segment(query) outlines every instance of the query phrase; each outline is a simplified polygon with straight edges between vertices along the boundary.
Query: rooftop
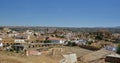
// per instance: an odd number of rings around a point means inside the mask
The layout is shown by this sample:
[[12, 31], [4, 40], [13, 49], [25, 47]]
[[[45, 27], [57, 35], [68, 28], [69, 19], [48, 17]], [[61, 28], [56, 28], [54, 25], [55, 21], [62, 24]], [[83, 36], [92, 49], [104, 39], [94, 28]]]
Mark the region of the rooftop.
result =
[[120, 55], [118, 54], [111, 54], [106, 56], [113, 57], [120, 58]]

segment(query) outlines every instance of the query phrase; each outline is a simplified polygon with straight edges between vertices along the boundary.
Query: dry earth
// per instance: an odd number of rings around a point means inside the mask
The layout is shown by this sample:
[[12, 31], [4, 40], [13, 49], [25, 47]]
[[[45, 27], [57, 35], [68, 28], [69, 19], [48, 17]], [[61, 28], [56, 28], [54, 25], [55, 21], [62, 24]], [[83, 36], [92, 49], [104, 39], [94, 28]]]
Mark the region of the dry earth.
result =
[[[28, 57], [24, 55], [16, 53], [10, 52], [0, 51], [0, 63], [59, 63], [59, 61], [63, 58], [61, 54], [59, 55], [55, 55], [55, 56], [48, 54], [47, 55], [45, 54], [38, 56], [28, 56]], [[65, 48], [61, 48], [65, 50], [62, 54], [72, 53], [76, 53], [77, 55], [77, 57], [83, 56], [87, 54], [94, 52], [89, 50], [88, 50], [77, 47], [67, 47]]]

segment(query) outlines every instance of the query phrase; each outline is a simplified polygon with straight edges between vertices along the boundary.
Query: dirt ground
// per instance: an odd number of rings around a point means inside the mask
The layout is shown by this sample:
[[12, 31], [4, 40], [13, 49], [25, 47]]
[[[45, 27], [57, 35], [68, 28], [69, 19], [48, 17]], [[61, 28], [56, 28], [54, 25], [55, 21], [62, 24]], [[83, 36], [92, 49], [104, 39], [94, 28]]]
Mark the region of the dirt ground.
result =
[[15, 54], [11, 53], [5, 52], [0, 52], [0, 63], [58, 63], [58, 60], [52, 57], [48, 57], [44, 55], [36, 56], [32, 56], [26, 57], [28, 56], [23, 56], [19, 54], [13, 53]]
[[[14, 53], [12, 52], [0, 51], [0, 63], [59, 63], [60, 60], [63, 59], [62, 55], [59, 55], [55, 56], [57, 55], [53, 56], [48, 54], [48, 55], [43, 54], [39, 56], [26, 56], [22, 54]], [[89, 50], [88, 50], [77, 47], [67, 47], [62, 49], [66, 50], [61, 54], [72, 53], [76, 53], [77, 54], [77, 58], [78, 57], [94, 52]]]

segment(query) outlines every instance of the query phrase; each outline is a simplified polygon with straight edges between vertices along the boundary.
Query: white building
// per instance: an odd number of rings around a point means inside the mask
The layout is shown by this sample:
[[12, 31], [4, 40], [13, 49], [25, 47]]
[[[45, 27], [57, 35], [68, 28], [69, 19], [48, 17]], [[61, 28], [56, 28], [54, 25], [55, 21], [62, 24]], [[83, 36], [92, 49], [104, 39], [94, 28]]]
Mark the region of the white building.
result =
[[61, 60], [60, 63], [77, 63], [77, 58], [76, 54], [71, 54], [67, 55], [63, 55], [64, 59]]
[[3, 47], [3, 43], [0, 42], [0, 47]]
[[2, 41], [2, 38], [0, 38], [0, 41]]
[[84, 45], [88, 42], [87, 41], [83, 39], [78, 39], [80, 40], [76, 40], [72, 41], [79, 45]]
[[28, 31], [27, 29], [26, 34], [31, 35], [33, 34], [33, 32], [29, 30]]
[[8, 34], [9, 37], [13, 37], [18, 35], [17, 34]]
[[64, 40], [60, 40], [59, 42], [60, 44], [64, 44], [66, 42]]
[[15, 38], [14, 43], [25, 43], [25, 40], [21, 39], [16, 39]]
[[28, 41], [30, 39], [30, 35], [28, 35], [27, 37]]
[[66, 42], [63, 40], [51, 40], [50, 39], [51, 43], [56, 44], [64, 44]]

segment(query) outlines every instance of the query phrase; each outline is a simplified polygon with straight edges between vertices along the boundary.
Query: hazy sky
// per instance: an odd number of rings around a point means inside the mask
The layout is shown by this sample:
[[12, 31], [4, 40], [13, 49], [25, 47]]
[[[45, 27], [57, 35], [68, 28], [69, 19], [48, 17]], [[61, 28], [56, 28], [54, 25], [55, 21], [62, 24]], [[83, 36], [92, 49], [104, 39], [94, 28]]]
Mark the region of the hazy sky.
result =
[[54, 26], [71, 27], [105, 27], [120, 26], [120, 0], [0, 0], [0, 25], [5, 26], [10, 26], [8, 25], [14, 26], [18, 26], [16, 25], [23, 26], [21, 25], [28, 26]]

